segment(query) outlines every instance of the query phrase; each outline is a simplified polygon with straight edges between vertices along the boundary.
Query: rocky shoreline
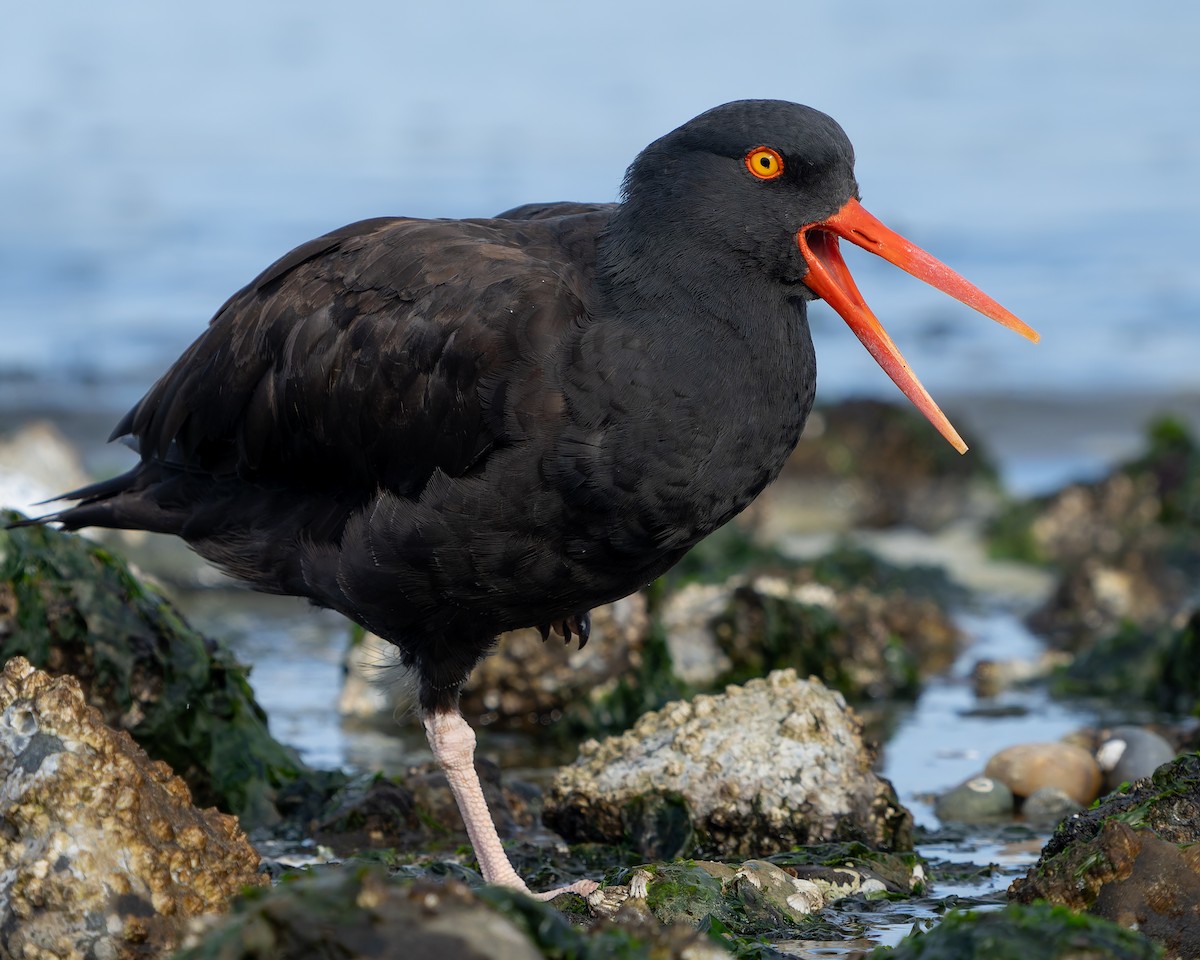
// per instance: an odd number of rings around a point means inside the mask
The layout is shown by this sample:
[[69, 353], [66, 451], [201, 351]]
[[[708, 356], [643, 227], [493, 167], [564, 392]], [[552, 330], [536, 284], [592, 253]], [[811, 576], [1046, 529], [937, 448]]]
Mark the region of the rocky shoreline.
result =
[[[1069, 742], [1012, 744], [938, 801], [939, 820], [969, 834], [1008, 824], [1059, 824], [1039, 862], [1012, 886], [1013, 907], [939, 923], [895, 952], [927, 951], [1039, 930], [1040, 956], [1065, 956], [1085, 940], [1099, 957], [1191, 956], [1200, 946], [1187, 921], [1200, 905], [1191, 853], [1200, 824], [1193, 713], [1200, 699], [1196, 646], [1200, 632], [1200, 453], [1185, 426], [1165, 419], [1149, 430], [1143, 452], [1100, 479], [1028, 501], [1013, 501], [988, 466], [913, 460], [905, 415], [882, 404], [858, 403], [824, 413], [838, 428], [802, 446], [796, 463], [745, 521], [714, 538], [650, 591], [595, 613], [593, 639], [583, 651], [543, 642], [536, 630], [508, 637], [463, 697], [468, 718], [494, 728], [585, 743], [545, 790], [505, 781], [483, 760], [480, 773], [518, 868], [538, 887], [586, 874], [604, 882], [588, 901], [567, 895], [548, 908], [484, 887], [458, 854], [464, 838], [440, 773], [424, 767], [397, 779], [313, 770], [270, 736], [240, 668], [222, 647], [192, 631], [169, 602], [106, 549], [50, 530], [0, 530], [0, 780], [0, 956], [306, 956], [325, 934], [357, 956], [387, 955], [382, 930], [404, 930], [453, 956], [803, 956], [794, 942], [852, 940], [855, 910], [936, 899], [942, 866], [922, 860], [911, 814], [882, 777], [854, 706], [911, 698], [952, 664], [964, 641], [955, 611], [979, 598], [940, 569], [891, 564], [850, 541], [816, 558], [798, 558], [785, 544], [809, 522], [793, 505], [823, 503], [842, 531], [879, 527], [935, 530], [968, 523], [995, 554], [1037, 570], [1053, 585], [1027, 615], [1047, 647], [1035, 661], [979, 661], [973, 679], [981, 699], [1013, 685], [1041, 685], [1057, 696], [1135, 700], [1159, 722], [1080, 732]], [[362, 636], [349, 655], [344, 713], [389, 724], [404, 705], [371, 679], [382, 654]], [[316, 921], [316, 903], [341, 904], [336, 928]], [[1157, 876], [1170, 877], [1170, 898], [1149, 893]], [[132, 839], [125, 821], [143, 823], [148, 839]], [[1073, 912], [1021, 905], [1045, 899]], [[127, 874], [94, 866], [132, 862]]]

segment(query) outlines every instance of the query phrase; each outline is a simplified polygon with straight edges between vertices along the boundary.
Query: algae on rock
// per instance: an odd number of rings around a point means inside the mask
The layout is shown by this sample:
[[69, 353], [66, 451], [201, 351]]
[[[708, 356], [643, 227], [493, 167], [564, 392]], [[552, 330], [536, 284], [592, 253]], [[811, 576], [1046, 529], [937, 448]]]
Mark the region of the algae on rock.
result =
[[193, 630], [165, 597], [140, 581], [120, 558], [84, 538], [45, 527], [4, 528], [4, 524], [23, 519], [13, 511], [0, 514], [0, 661], [19, 655], [55, 675], [70, 674], [81, 680], [88, 702], [99, 709], [109, 725], [128, 731], [152, 758], [166, 761], [188, 784], [199, 806], [215, 805], [238, 816], [247, 827], [278, 821], [278, 793], [309, 772], [296, 753], [270, 736], [265, 713], [255, 701], [246, 671], [227, 650]]

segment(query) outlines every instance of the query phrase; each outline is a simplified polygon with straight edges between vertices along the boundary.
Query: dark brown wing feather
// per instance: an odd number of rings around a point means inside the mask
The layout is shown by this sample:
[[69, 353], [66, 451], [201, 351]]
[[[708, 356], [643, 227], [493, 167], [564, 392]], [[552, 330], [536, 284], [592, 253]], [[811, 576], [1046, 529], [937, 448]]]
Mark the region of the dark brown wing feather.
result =
[[262, 589], [303, 593], [297, 546], [338, 541], [350, 515], [385, 490], [401, 502], [416, 500], [433, 478], [462, 477], [482, 468], [493, 452], [554, 424], [547, 416], [543, 377], [567, 332], [588, 315], [594, 256], [587, 254], [606, 218], [603, 209], [588, 216], [469, 221], [370, 220], [348, 226], [300, 246], [227, 301], [203, 333], [113, 431], [134, 440], [143, 461], [117, 485], [112, 481], [76, 492], [84, 502], [57, 515], [70, 528], [88, 525], [131, 527], [180, 534], [209, 557]]

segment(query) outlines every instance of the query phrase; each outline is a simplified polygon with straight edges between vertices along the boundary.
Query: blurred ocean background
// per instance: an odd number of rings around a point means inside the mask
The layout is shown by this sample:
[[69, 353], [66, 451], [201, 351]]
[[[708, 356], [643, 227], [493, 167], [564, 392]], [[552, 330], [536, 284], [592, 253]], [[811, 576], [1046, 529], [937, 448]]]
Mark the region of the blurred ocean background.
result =
[[[1141, 421], [1158, 408], [1200, 420], [1200, 279], [1193, 242], [1200, 217], [1200, 5], [1154, 0], [1138, 5], [1020, 0], [1003, 4], [835, 2], [738, 6], [714, 2], [559, 4], [545, 0], [444, 4], [348, 0], [344, 3], [120, 0], [110, 4], [52, 2], [9, 6], [0, 36], [0, 428], [38, 416], [114, 421], [197, 334], [227, 296], [292, 246], [344, 223], [376, 215], [479, 216], [531, 200], [614, 199], [625, 167], [642, 146], [708, 107], [745, 96], [791, 99], [824, 109], [841, 122], [857, 147], [859, 177], [867, 209], [962, 272], [1043, 333], [1036, 348], [872, 257], [847, 254], [863, 291], [931, 391], [952, 412], [964, 409], [967, 440], [993, 440], [1011, 481], [1028, 490], [1102, 465], [1136, 445]], [[822, 305], [813, 311], [822, 398], [898, 394], [838, 319]], [[116, 469], [127, 461], [116, 450], [100, 456], [100, 469]]]

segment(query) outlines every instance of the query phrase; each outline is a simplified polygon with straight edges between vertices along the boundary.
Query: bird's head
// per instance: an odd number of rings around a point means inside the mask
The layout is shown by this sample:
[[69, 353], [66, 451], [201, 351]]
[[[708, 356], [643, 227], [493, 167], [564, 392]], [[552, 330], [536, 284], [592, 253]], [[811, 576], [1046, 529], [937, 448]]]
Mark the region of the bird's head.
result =
[[840, 126], [829, 116], [809, 107], [784, 101], [737, 101], [710, 110], [649, 145], [631, 165], [624, 183], [625, 204], [664, 225], [688, 232], [690, 249], [718, 249], [779, 283], [802, 285], [803, 295], [823, 298], [838, 312], [888, 375], [951, 444], [964, 453], [965, 443], [923, 387], [860, 294], [840, 253], [839, 238], [857, 244], [1035, 342], [1037, 333], [951, 269], [877, 220], [859, 204], [852, 145]]

